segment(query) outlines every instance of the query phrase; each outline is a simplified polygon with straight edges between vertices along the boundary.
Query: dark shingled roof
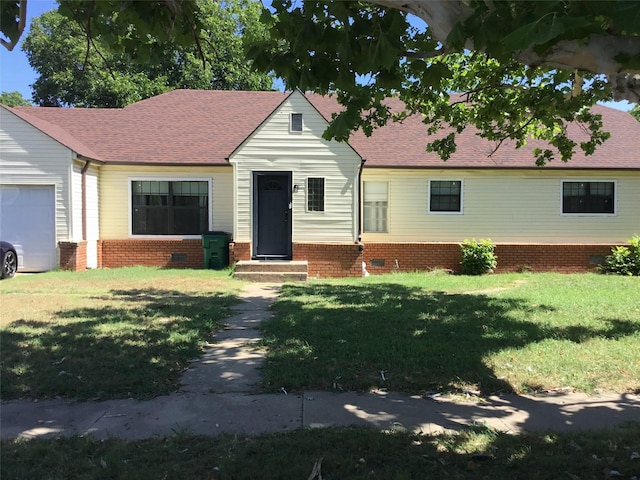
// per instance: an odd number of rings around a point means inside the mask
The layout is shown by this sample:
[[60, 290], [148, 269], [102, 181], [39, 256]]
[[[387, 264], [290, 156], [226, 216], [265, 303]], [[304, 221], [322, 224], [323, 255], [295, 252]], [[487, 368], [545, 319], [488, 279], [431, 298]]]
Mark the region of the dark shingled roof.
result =
[[[8, 108], [13, 112], [37, 128], [82, 156], [110, 163], [182, 165], [228, 165], [227, 157], [291, 94], [279, 92], [175, 90], [170, 92], [132, 104], [122, 109], [98, 109], [27, 107]], [[423, 168], [531, 168], [535, 166], [532, 149], [545, 144], [532, 141], [524, 148], [516, 149], [506, 141], [494, 154], [495, 144], [477, 136], [474, 128], [469, 128], [457, 138], [458, 151], [445, 163], [434, 153], [426, 152], [425, 148], [430, 139], [419, 115], [414, 115], [399, 123], [391, 123], [375, 131], [370, 138], [359, 132], [353, 134], [349, 143], [366, 161], [366, 167]], [[603, 116], [604, 128], [612, 136], [590, 156], [583, 155], [579, 149], [567, 164], [557, 159], [546, 168], [627, 169], [640, 169], [638, 142], [640, 138], [640, 124], [629, 113], [602, 106], [595, 106], [594, 110]], [[309, 100], [328, 121], [340, 107], [334, 98], [307, 94]], [[588, 138], [578, 125], [570, 125], [577, 141]], [[436, 134], [432, 139], [446, 135], [446, 130]], [[397, 109], [401, 104], [396, 100], [391, 100]]]

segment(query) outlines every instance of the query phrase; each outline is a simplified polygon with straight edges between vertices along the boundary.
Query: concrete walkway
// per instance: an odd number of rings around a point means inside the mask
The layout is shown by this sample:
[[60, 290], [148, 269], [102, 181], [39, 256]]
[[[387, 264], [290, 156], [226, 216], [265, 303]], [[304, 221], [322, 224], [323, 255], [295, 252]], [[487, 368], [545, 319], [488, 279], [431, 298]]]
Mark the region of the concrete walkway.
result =
[[259, 367], [264, 360], [264, 354], [253, 346], [260, 337], [257, 325], [271, 314], [267, 307], [277, 297], [279, 286], [264, 284], [249, 284], [242, 293], [243, 303], [235, 307], [236, 314], [227, 320], [224, 330], [218, 333], [201, 358], [193, 362], [181, 379], [182, 386], [178, 392], [146, 401], [128, 399], [99, 402], [71, 402], [63, 400], [29, 402], [21, 401], [2, 402], [0, 413], [0, 432], [2, 438], [54, 436], [79, 434], [92, 435], [97, 438], [118, 437], [134, 439], [169, 435], [177, 431], [214, 436], [223, 432], [253, 435], [262, 433], [290, 431], [304, 427], [315, 428], [334, 426], [365, 425], [386, 429], [404, 429], [426, 433], [453, 431], [475, 423], [480, 423], [500, 430], [513, 432], [554, 430], [563, 431], [610, 428], [631, 421], [640, 422], [640, 396], [611, 394], [595, 396], [580, 394], [564, 394], [533, 396], [508, 395], [463, 401], [438, 397], [427, 398], [383, 392], [359, 393], [305, 392], [301, 394], [256, 394], [259, 381]]

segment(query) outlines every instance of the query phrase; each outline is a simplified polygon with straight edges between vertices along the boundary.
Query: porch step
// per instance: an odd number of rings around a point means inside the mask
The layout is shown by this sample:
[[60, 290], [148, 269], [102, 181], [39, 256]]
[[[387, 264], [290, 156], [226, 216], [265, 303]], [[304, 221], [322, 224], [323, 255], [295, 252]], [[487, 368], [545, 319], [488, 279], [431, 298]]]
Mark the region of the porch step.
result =
[[294, 282], [305, 282], [308, 278], [308, 262], [304, 261], [272, 261], [253, 260], [249, 261], [238, 261], [235, 266], [234, 278], [240, 279], [245, 281], [275, 283]]

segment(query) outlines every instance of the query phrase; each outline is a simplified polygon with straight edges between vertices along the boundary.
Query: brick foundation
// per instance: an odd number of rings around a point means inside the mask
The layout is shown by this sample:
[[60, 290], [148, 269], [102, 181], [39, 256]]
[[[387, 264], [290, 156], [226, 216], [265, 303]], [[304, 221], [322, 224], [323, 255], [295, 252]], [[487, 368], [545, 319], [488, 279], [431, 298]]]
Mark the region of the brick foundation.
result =
[[201, 239], [185, 240], [160, 240], [152, 239], [146, 240], [130, 239], [122, 240], [103, 240], [99, 242], [98, 249], [101, 254], [101, 262], [99, 262], [103, 268], [116, 268], [136, 265], [173, 268], [204, 268], [204, 251]]
[[293, 243], [293, 260], [308, 261], [308, 277], [313, 278], [344, 277], [358, 277], [362, 276], [362, 257], [361, 246], [357, 244], [329, 244]]
[[[497, 244], [495, 250], [498, 264], [495, 271], [499, 273], [523, 271], [531, 271], [535, 272], [550, 271], [566, 273], [594, 271], [602, 259], [611, 252], [611, 245], [553, 244]], [[365, 245], [364, 254], [368, 272], [372, 274], [387, 273], [393, 271], [408, 271], [442, 269], [458, 271], [461, 258], [459, 244], [455, 243], [369, 243]]]
[[79, 242], [59, 242], [58, 246], [60, 255], [59, 264], [60, 269], [74, 271], [83, 271], [87, 269], [87, 241], [81, 241]]
[[[460, 248], [459, 243], [368, 243], [363, 246], [357, 244], [293, 243], [293, 260], [307, 260], [309, 278], [348, 277], [362, 277], [362, 261], [366, 262], [367, 271], [372, 275], [397, 271], [409, 272], [418, 270], [446, 269], [459, 272]], [[574, 273], [594, 271], [603, 258], [611, 252], [611, 245], [593, 244], [589, 245], [575, 244], [497, 244], [495, 252], [498, 258], [497, 273], [524, 271], [540, 272], [549, 271], [564, 273]], [[136, 265], [176, 268], [204, 268], [204, 254], [201, 240], [126, 240], [103, 240], [98, 242], [98, 267], [113, 268]], [[86, 269], [86, 242], [60, 242], [60, 268], [77, 271]], [[251, 244], [247, 242], [231, 242], [229, 247], [230, 261], [251, 260]]]
[[251, 243], [247, 242], [231, 242], [229, 246], [229, 255], [230, 263], [235, 263], [239, 261], [246, 261], [251, 260]]

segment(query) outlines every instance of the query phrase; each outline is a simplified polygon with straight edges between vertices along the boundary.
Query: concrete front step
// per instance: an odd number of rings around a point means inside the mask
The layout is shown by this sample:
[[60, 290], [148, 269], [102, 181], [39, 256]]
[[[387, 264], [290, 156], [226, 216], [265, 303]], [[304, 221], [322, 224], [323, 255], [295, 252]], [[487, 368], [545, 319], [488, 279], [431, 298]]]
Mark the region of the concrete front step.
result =
[[308, 277], [307, 272], [240, 272], [236, 271], [234, 274], [234, 278], [247, 281], [256, 282], [273, 283], [296, 282], [306, 282]]
[[307, 281], [308, 275], [308, 263], [305, 261], [273, 261], [254, 260], [250, 261], [240, 261], [236, 263], [235, 268], [234, 277], [245, 281], [271, 283], [296, 282], [303, 282]]
[[265, 273], [284, 272], [289, 272], [306, 273], [308, 269], [308, 262], [304, 261], [286, 261], [288, 260], [276, 261], [250, 260], [252, 261], [240, 261], [235, 264], [235, 272], [261, 272]]

